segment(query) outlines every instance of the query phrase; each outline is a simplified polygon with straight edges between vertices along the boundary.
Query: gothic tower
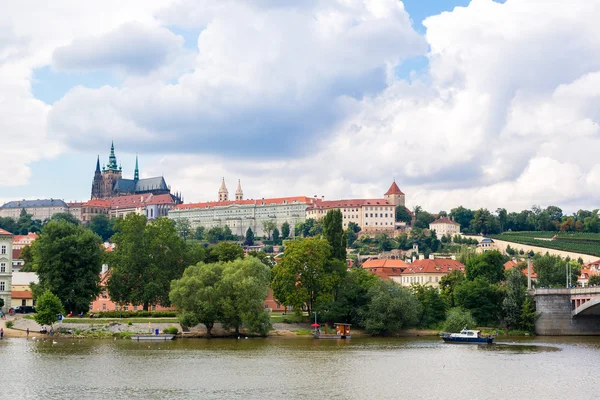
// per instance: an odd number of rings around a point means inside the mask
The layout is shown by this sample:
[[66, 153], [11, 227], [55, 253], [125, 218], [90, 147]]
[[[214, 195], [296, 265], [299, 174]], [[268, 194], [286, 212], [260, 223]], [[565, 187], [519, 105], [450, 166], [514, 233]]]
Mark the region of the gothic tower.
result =
[[103, 168], [102, 173], [102, 184], [101, 197], [99, 198], [107, 199], [113, 196], [113, 189], [117, 180], [122, 177], [122, 168], [117, 166], [117, 160], [114, 149], [114, 140], [111, 144], [111, 149], [109, 157], [109, 161], [105, 168]]
[[226, 201], [228, 201], [228, 191], [225, 184], [224, 178], [223, 177], [221, 185], [218, 192], [218, 196], [219, 202]]
[[385, 193], [384, 197], [390, 204], [394, 204], [396, 206], [400, 205], [405, 206], [405, 195], [400, 189], [396, 183], [394, 178], [394, 180], [388, 191]]
[[241, 182], [239, 179], [238, 182], [237, 188], [235, 194], [235, 200], [243, 200], [243, 192], [241, 186]]
[[94, 174], [93, 182], [92, 186], [91, 199], [97, 199], [101, 198], [102, 176], [100, 168], [99, 154], [98, 156], [95, 173]]
[[139, 174], [138, 161], [138, 157], [136, 153], [136, 160], [134, 174], [134, 180], [135, 182], [139, 181]]

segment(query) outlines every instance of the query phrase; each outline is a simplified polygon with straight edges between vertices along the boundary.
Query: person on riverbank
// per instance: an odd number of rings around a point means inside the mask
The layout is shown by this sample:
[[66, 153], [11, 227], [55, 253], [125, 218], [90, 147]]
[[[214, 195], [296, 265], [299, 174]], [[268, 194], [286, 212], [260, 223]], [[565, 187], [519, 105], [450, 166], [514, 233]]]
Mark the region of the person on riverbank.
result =
[[4, 312], [0, 311], [0, 318], [4, 320], [5, 319], [6, 319]]
[[3, 339], [4, 333], [4, 332], [3, 328], [0, 328], [0, 339]]
[[30, 331], [28, 327], [26, 330], [26, 334], [28, 338], [29, 336]]

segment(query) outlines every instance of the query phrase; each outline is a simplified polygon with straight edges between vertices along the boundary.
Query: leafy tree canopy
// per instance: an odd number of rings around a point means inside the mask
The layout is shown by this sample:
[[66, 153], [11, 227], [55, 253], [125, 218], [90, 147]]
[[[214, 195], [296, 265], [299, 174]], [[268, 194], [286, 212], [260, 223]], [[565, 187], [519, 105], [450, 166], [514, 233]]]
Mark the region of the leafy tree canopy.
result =
[[34, 320], [41, 325], [49, 325], [51, 326], [58, 321], [58, 314], [64, 313], [63, 306], [58, 296], [54, 295], [50, 290], [45, 290], [42, 295], [37, 298], [36, 313], [34, 316]]
[[484, 279], [493, 284], [501, 282], [504, 277], [504, 264], [507, 260], [505, 258], [499, 251], [495, 250], [493, 251], [488, 251], [480, 254], [467, 260], [465, 267], [466, 275], [467, 279], [474, 280], [479, 277]]

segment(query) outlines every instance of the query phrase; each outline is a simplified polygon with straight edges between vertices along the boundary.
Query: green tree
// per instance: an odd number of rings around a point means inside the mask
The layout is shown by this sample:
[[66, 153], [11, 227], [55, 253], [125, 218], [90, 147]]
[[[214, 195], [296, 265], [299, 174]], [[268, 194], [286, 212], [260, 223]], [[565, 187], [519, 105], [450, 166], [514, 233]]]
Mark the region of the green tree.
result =
[[589, 277], [588, 282], [588, 286], [596, 286], [600, 285], [600, 275], [593, 275]]
[[429, 224], [435, 220], [434, 216], [428, 212], [423, 210], [418, 206], [416, 207], [415, 208], [415, 222], [414, 226], [421, 229], [429, 229]]
[[463, 328], [471, 329], [475, 327], [475, 322], [470, 312], [459, 307], [456, 307], [449, 310], [443, 328], [444, 332], [460, 332]]
[[56, 213], [52, 215], [48, 221], [58, 221], [63, 220], [69, 223], [71, 223], [75, 225], [80, 225], [80, 221], [74, 216], [67, 212], [63, 212], [65, 213]]
[[412, 216], [406, 207], [402, 205], [398, 205], [396, 208], [395, 213], [395, 218], [396, 222], [404, 222], [408, 224], [410, 224], [412, 220]]
[[523, 304], [521, 315], [521, 329], [533, 333], [535, 332], [535, 322], [537, 315], [533, 301], [533, 296], [527, 295]]
[[74, 312], [87, 311], [91, 302], [95, 299], [99, 292], [99, 284], [103, 252], [100, 237], [79, 225], [74, 225], [63, 220], [48, 222], [44, 227], [38, 239], [32, 243], [31, 251], [33, 258], [33, 267], [39, 278], [39, 285], [36, 290], [37, 294], [47, 289], [54, 293], [69, 310]]
[[449, 215], [452, 218], [458, 223], [459, 223], [463, 232], [469, 229], [472, 218], [473, 220], [474, 213], [472, 210], [462, 207], [464, 206], [459, 206], [459, 207], [452, 209]]
[[271, 240], [271, 235], [273, 231], [277, 228], [275, 221], [265, 220], [267, 221], [263, 221], [262, 225], [263, 229], [269, 240]]
[[220, 303], [225, 295], [220, 286], [224, 266], [222, 263], [208, 264], [199, 263], [199, 264], [186, 268], [181, 279], [171, 281], [171, 289], [169, 295], [172, 304], [183, 311], [179, 317], [182, 326], [194, 326], [200, 323], [204, 324], [207, 330], [208, 335], [210, 336], [215, 323], [221, 318], [220, 311]]
[[369, 293], [370, 300], [364, 312], [363, 321], [366, 332], [370, 334], [382, 335], [396, 332], [407, 327], [413, 326], [418, 322], [418, 318], [421, 311], [419, 302], [409, 289], [400, 286], [390, 281], [382, 281], [380, 280], [370, 288]]
[[533, 268], [537, 275], [538, 284], [545, 287], [566, 287], [567, 264], [569, 265], [570, 275], [570, 280], [574, 286], [577, 284], [577, 279], [581, 272], [581, 266], [575, 261], [565, 261], [559, 256], [554, 256], [547, 254], [542, 256], [538, 255], [534, 256], [533, 263]]
[[479, 277], [472, 281], [468, 280], [456, 288], [454, 296], [456, 304], [461, 307], [470, 311], [478, 324], [481, 326], [495, 326], [498, 322], [500, 316], [502, 301], [502, 293], [498, 285], [492, 284], [482, 277]]
[[421, 306], [421, 312], [419, 316], [419, 325], [423, 327], [432, 327], [445, 319], [448, 306], [441, 295], [439, 289], [429, 286], [416, 284], [411, 287], [415, 295]]
[[233, 261], [237, 259], [244, 258], [244, 253], [243, 249], [240, 245], [236, 243], [226, 242], [222, 242], [211, 248], [210, 247], [211, 259], [222, 262]]
[[205, 241], [206, 240], [211, 243], [215, 243], [226, 240], [225, 239], [225, 235], [223, 230], [224, 229], [218, 226], [216, 226], [211, 228], [204, 234]]
[[507, 225], [508, 219], [508, 214], [506, 209], [504, 208], [499, 208], [495, 211], [498, 217], [498, 221], [500, 225], [500, 232], [504, 232], [506, 223]]
[[93, 217], [90, 221], [88, 228], [99, 236], [100, 236], [103, 242], [107, 241], [111, 238], [114, 233], [113, 226], [114, 226], [113, 222], [109, 219], [107, 215], [103, 214], [98, 214]]
[[366, 311], [366, 307], [370, 301], [369, 290], [381, 279], [376, 275], [371, 273], [361, 268], [353, 268], [348, 272], [342, 278], [334, 300], [323, 307], [323, 311], [319, 311], [319, 319], [328, 321], [343, 322], [363, 326], [362, 317]]
[[131, 303], [135, 305], [142, 305], [146, 312], [151, 304], [170, 305], [169, 294], [171, 280], [181, 278], [188, 261], [188, 248], [185, 242], [178, 236], [172, 221], [166, 218], [159, 218], [149, 223], [144, 215], [130, 214], [117, 222], [117, 232], [113, 238], [117, 248], [110, 254], [110, 263], [112, 267], [107, 286], [111, 298], [118, 303]]
[[177, 234], [186, 241], [191, 232], [191, 224], [188, 218], [178, 218], [174, 220], [174, 224]]
[[288, 222], [284, 222], [281, 226], [281, 236], [283, 240], [287, 239], [290, 235], [290, 225]]
[[525, 278], [520, 269], [515, 267], [506, 272], [506, 278], [504, 286], [505, 292], [505, 296], [502, 305], [502, 309], [506, 326], [510, 329], [516, 329], [521, 327], [521, 316], [523, 308], [523, 304], [526, 298], [526, 285]]
[[222, 228], [223, 234], [223, 236], [224, 240], [229, 241], [237, 240], [235, 234], [234, 236], [229, 226], [227, 225], [226, 225]]
[[205, 228], [204, 226], [200, 226], [196, 228], [194, 236], [195, 239], [200, 241], [204, 239]]
[[273, 277], [272, 286], [275, 299], [284, 305], [300, 309], [304, 306], [311, 312], [320, 297], [328, 297], [330, 288], [328, 282], [330, 278], [327, 273], [327, 263], [331, 255], [331, 247], [326, 239], [312, 238], [287, 242], [283, 258], [273, 269]]
[[223, 274], [220, 286], [223, 296], [219, 304], [221, 312], [220, 320], [225, 329], [234, 329], [237, 336], [240, 332], [240, 328], [244, 327], [250, 332], [266, 335], [272, 327], [269, 314], [265, 309], [263, 305], [268, 292], [271, 270], [259, 260], [253, 257], [248, 257], [223, 264]]
[[264, 264], [270, 268], [271, 270], [276, 264], [276, 262], [273, 255], [265, 253], [264, 251], [250, 251], [249, 253], [248, 251], [248, 256], [257, 258], [258, 259]]
[[34, 316], [34, 320], [39, 324], [43, 326], [48, 324], [52, 328], [54, 323], [58, 321], [58, 315], [64, 313], [63, 306], [59, 297], [54, 294], [49, 290], [45, 290], [42, 295], [37, 298], [36, 313]]
[[332, 249], [331, 256], [336, 259], [344, 261], [346, 260], [346, 249], [347, 241], [343, 227], [343, 216], [340, 209], [333, 209], [328, 211], [323, 220], [323, 235], [330, 245]]
[[253, 246], [254, 244], [254, 233], [251, 228], [252, 227], [248, 227], [245, 238], [244, 245], [249, 246]]
[[201, 245], [197, 243], [188, 242], [186, 254], [186, 264], [191, 265], [195, 265], [200, 262], [205, 262], [207, 255], [206, 249]]
[[5, 304], [4, 299], [0, 298], [0, 309], [4, 307]]
[[23, 272], [35, 272], [34, 268], [33, 259], [33, 255], [31, 249], [31, 245], [27, 245], [21, 249], [20, 257], [23, 261], [24, 263], [20, 271]]
[[273, 231], [272, 238], [273, 236], [273, 241], [275, 244], [279, 244], [280, 234], [280, 233], [277, 227]]
[[450, 273], [444, 276], [440, 280], [439, 284], [440, 294], [451, 309], [457, 306], [455, 298], [455, 292], [456, 288], [466, 281], [466, 277], [460, 270], [455, 270]]
[[490, 283], [495, 284], [501, 282], [504, 278], [504, 262], [506, 261], [503, 255], [499, 251], [496, 250], [492, 251], [488, 251], [480, 254], [467, 260], [465, 267], [466, 275], [467, 279], [474, 280], [479, 277], [486, 279]]

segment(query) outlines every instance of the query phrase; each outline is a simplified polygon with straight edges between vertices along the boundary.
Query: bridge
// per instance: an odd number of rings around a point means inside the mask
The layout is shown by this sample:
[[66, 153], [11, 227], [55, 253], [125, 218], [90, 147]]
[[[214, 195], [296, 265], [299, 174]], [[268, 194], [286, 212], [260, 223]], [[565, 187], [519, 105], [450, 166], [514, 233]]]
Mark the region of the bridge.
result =
[[539, 315], [536, 321], [535, 327], [537, 335], [600, 335], [600, 286], [591, 288], [557, 289], [537, 289], [532, 292], [535, 298], [536, 310]]

